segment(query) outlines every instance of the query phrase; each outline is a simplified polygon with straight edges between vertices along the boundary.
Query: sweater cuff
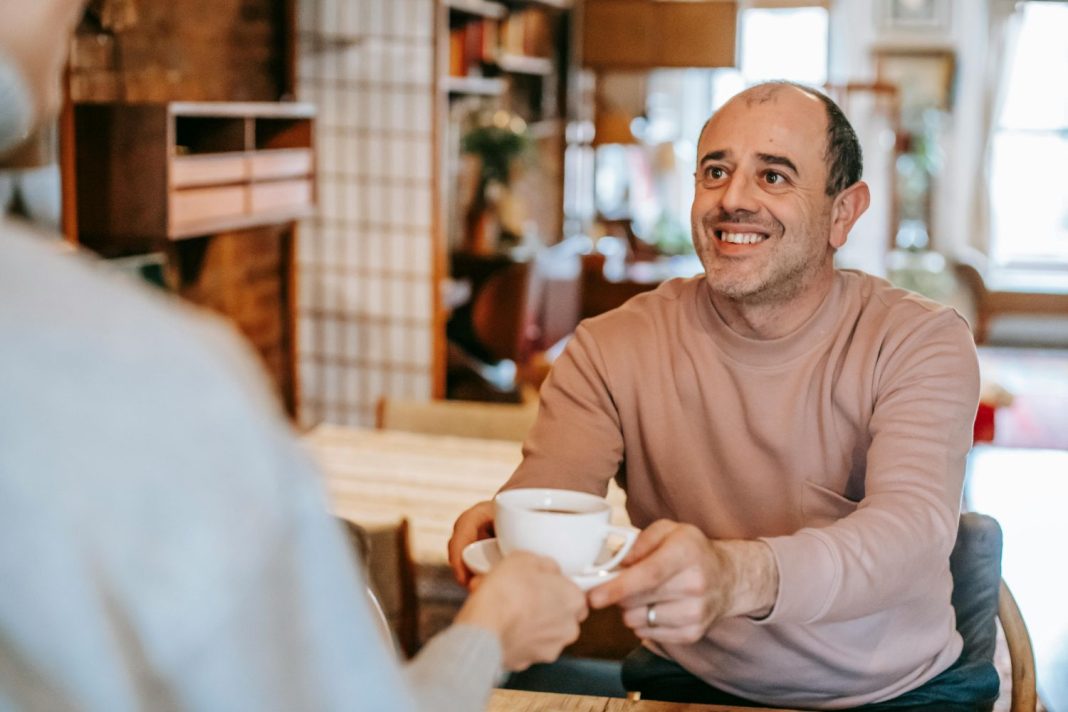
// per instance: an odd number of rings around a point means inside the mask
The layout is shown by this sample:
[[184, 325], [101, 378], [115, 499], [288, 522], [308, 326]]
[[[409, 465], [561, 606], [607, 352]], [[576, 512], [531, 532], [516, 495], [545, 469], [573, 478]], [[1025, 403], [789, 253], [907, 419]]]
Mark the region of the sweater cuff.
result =
[[779, 575], [778, 593], [771, 613], [765, 617], [752, 620], [759, 625], [778, 623], [800, 624], [813, 622], [825, 614], [841, 580], [841, 562], [822, 535], [810, 528], [788, 536], [760, 538], [771, 547]]
[[408, 665], [407, 673], [415, 695], [420, 701], [420, 709], [461, 710], [482, 709], [488, 701], [491, 690], [500, 676], [503, 659], [501, 645], [496, 635], [487, 629], [467, 624], [454, 624], [428, 642]]

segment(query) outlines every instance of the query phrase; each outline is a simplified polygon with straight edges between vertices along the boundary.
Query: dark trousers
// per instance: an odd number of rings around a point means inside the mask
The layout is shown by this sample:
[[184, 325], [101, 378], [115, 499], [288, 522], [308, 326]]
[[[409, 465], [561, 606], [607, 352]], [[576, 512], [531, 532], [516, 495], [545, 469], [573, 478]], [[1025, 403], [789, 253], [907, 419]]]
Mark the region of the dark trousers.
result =
[[[888, 709], [897, 712], [990, 712], [998, 694], [999, 678], [993, 664], [988, 661], [969, 661], [962, 658], [949, 668], [925, 684], [894, 699], [857, 708], [865, 712], [881, 712]], [[758, 707], [767, 705], [738, 697], [711, 686], [690, 673], [673, 661], [659, 656], [640, 646], [628, 655], [622, 666], [623, 685], [629, 691], [640, 691], [643, 699], [651, 700]]]

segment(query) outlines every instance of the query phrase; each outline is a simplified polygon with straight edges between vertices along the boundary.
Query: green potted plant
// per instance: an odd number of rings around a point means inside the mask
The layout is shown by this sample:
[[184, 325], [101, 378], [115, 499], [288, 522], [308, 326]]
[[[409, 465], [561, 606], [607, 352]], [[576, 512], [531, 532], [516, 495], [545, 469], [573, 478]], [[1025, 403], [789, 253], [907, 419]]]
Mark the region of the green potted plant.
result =
[[523, 119], [506, 111], [499, 110], [494, 112], [479, 114], [471, 127], [462, 136], [460, 146], [462, 152], [476, 156], [480, 163], [478, 184], [465, 221], [466, 234], [464, 243], [467, 250], [481, 253], [492, 252], [496, 247], [500, 232], [498, 206], [508, 188], [514, 161], [529, 150], [532, 144], [527, 126]]

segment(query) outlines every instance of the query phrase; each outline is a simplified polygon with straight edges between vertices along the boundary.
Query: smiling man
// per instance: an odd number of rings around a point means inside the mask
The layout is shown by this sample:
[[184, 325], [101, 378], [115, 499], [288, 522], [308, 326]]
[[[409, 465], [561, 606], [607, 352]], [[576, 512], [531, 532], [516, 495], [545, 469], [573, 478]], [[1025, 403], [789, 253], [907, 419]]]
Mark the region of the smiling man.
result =
[[[552, 486], [604, 493], [612, 477], [624, 486], [631, 521], [644, 529], [619, 576], [589, 593], [593, 607], [619, 606], [644, 645], [623, 664], [624, 684], [649, 699], [822, 708], [974, 710], [989, 706], [998, 691], [993, 665], [961, 658], [962, 642], [955, 628], [948, 557], [955, 541], [965, 464], [978, 397], [978, 368], [970, 330], [958, 313], [864, 273], [835, 269], [832, 258], [870, 202], [856, 136], [836, 104], [814, 90], [784, 82], [754, 86], [731, 100], [707, 122], [700, 136], [692, 217], [693, 240], [706, 274], [671, 282], [581, 326], [543, 388], [539, 416], [524, 448], [524, 460], [505, 487]], [[449, 554], [459, 579], [468, 579], [459, 555], [466, 544], [491, 532], [492, 507], [483, 501], [457, 520]]]

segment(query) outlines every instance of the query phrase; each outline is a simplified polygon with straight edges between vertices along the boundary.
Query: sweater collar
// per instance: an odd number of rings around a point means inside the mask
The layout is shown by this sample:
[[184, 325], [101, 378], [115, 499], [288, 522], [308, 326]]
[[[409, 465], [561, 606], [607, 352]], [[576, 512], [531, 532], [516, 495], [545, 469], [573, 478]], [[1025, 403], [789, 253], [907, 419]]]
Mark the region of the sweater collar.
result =
[[743, 364], [761, 367], [772, 367], [784, 365], [802, 356], [827, 340], [833, 333], [845, 306], [844, 300], [846, 293], [843, 273], [836, 270], [831, 287], [818, 309], [793, 331], [779, 338], [769, 339], [752, 338], [738, 334], [725, 322], [713, 304], [709, 287], [702, 275], [696, 294], [696, 308], [703, 327], [712, 338], [717, 348], [730, 358]]

